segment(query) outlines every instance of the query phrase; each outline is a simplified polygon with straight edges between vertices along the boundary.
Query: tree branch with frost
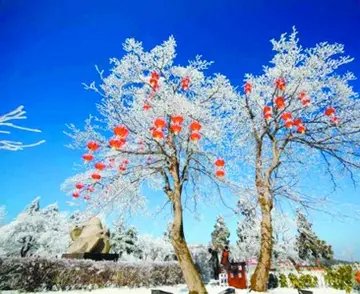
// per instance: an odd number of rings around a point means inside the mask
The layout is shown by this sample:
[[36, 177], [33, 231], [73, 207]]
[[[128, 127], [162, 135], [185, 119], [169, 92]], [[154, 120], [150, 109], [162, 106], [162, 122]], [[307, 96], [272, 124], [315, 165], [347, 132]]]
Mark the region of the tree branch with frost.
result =
[[[23, 110], [24, 106], [20, 106], [10, 112], [0, 116], [0, 127], [10, 128], [22, 130], [32, 132], [42, 132], [39, 130], [20, 126], [9, 121], [26, 119], [26, 112]], [[22, 142], [16, 141], [5, 140], [1, 139], [0, 142], [0, 149], [8, 150], [13, 151], [23, 150], [25, 148], [37, 146], [45, 142], [45, 139], [32, 144], [23, 144]], [[0, 134], [10, 134], [10, 131], [6, 130], [0, 130]]]

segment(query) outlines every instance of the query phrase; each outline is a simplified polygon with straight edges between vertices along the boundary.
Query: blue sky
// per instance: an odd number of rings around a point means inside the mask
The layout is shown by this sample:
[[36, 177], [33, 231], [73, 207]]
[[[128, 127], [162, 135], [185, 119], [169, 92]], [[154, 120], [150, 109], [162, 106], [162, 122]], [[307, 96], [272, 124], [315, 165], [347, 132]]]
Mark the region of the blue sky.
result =
[[[107, 69], [109, 57], [122, 57], [122, 41], [129, 36], [143, 41], [145, 48], [151, 48], [174, 34], [178, 44], [178, 62], [183, 63], [200, 53], [207, 59], [216, 61], [211, 70], [228, 76], [234, 84], [241, 84], [245, 72], [260, 73], [263, 64], [267, 64], [272, 55], [269, 41], [296, 25], [303, 46], [311, 46], [320, 41], [345, 43], [347, 53], [356, 59], [347, 68], [360, 76], [360, 40], [357, 35], [360, 24], [360, 0], [333, 0], [301, 1], [284, 0], [272, 1], [259, 0], [243, 1], [172, 1], [168, 0], [148, 1], [69, 0], [57, 1], [25, 1], [1, 0], [0, 5], [0, 90], [0, 113], [4, 113], [20, 105], [25, 105], [28, 115], [27, 126], [36, 127], [43, 131], [42, 135], [20, 132], [14, 133], [14, 138], [29, 142], [45, 138], [47, 144], [20, 152], [0, 151], [0, 205], [7, 205], [10, 219], [36, 196], [41, 196], [43, 205], [58, 201], [63, 209], [68, 209], [65, 203], [68, 199], [59, 189], [61, 182], [72, 174], [73, 163], [79, 160], [79, 154], [64, 147], [69, 141], [63, 133], [66, 124], [71, 122], [80, 125], [90, 112], [94, 113], [97, 96], [84, 90], [81, 83], [98, 79], [93, 65]], [[360, 222], [353, 221], [339, 222], [317, 215], [315, 228], [319, 235], [333, 244], [337, 254], [340, 258], [344, 249], [355, 248], [355, 256], [360, 260]], [[224, 213], [234, 236], [236, 219], [230, 213], [220, 207], [208, 206], [202, 210], [203, 218], [202, 222], [187, 221], [186, 230], [188, 242], [207, 242], [216, 216], [220, 212]], [[339, 201], [360, 204], [360, 194], [345, 180], [341, 189], [333, 195]], [[142, 232], [160, 234], [165, 226], [163, 217], [157, 218], [154, 227], [149, 229], [147, 217], [141, 216], [132, 219]], [[153, 194], [149, 199], [151, 203], [158, 203], [157, 199], [163, 196]], [[358, 81], [354, 83], [355, 89], [360, 90]]]

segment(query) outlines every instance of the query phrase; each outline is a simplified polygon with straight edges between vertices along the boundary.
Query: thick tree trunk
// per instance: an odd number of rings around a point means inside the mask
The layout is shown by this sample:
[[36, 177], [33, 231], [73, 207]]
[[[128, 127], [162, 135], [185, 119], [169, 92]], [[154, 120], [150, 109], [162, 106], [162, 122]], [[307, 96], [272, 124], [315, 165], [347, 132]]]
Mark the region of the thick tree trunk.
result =
[[194, 294], [206, 294], [207, 292], [203, 282], [200, 274], [196, 268], [185, 239], [183, 228], [183, 213], [180, 195], [175, 195], [173, 202], [174, 220], [171, 232], [171, 241], [173, 246], [181, 268], [184, 276], [185, 281], [189, 289], [189, 293]]
[[261, 232], [261, 248], [260, 255], [256, 269], [254, 273], [251, 278], [251, 289], [255, 291], [261, 292], [265, 292], [267, 289], [268, 277], [271, 264], [272, 249], [273, 243], [272, 236], [272, 232], [271, 211], [270, 206], [266, 205], [262, 209]]

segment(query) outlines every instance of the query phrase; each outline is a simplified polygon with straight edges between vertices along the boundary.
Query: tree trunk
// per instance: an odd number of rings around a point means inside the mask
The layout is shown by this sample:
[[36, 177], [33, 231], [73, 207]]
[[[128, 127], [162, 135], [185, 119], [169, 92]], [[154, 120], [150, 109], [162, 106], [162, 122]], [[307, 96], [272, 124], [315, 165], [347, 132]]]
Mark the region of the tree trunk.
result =
[[189, 293], [194, 294], [206, 294], [207, 292], [203, 282], [200, 274], [196, 268], [185, 239], [183, 228], [183, 213], [180, 195], [176, 192], [173, 201], [174, 220], [171, 232], [171, 241], [173, 246], [181, 268], [184, 276], [185, 281], [189, 289]]
[[256, 269], [254, 273], [251, 278], [251, 290], [259, 292], [266, 292], [270, 268], [271, 264], [272, 250], [273, 245], [272, 234], [271, 205], [270, 200], [268, 200], [261, 203], [262, 218], [261, 223], [261, 246], [260, 255]]

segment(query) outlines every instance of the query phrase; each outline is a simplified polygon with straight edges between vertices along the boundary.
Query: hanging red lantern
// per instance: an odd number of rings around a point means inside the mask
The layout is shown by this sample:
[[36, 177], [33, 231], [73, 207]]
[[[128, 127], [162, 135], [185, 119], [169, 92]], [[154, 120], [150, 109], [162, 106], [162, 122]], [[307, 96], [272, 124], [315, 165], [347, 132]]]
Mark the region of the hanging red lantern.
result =
[[87, 146], [89, 150], [93, 152], [95, 151], [100, 147], [98, 143], [94, 141], [89, 141], [91, 142], [88, 142]]
[[79, 198], [80, 194], [78, 191], [74, 191], [72, 194], [72, 197], [75, 198]]
[[325, 115], [327, 116], [331, 116], [335, 115], [335, 109], [332, 107], [328, 107], [325, 111]]
[[272, 111], [272, 108], [269, 106], [264, 106], [263, 111], [264, 114], [268, 113]]
[[151, 105], [147, 103], [145, 103], [143, 107], [144, 110], [147, 111], [151, 108]]
[[182, 124], [182, 123], [184, 119], [182, 115], [175, 115], [171, 117], [171, 121], [175, 124]]
[[289, 112], [284, 112], [282, 115], [282, 119], [285, 121], [293, 119], [292, 118], [292, 114]]
[[283, 109], [285, 106], [285, 101], [283, 97], [282, 96], [278, 96], [277, 98], [276, 96], [275, 103], [277, 108], [279, 109]]
[[288, 128], [288, 129], [293, 127], [293, 121], [291, 120], [289, 120], [285, 122], [285, 127]]
[[193, 141], [197, 141], [201, 139], [201, 135], [197, 132], [194, 132], [190, 134], [190, 140]]
[[216, 172], [215, 173], [218, 178], [223, 178], [225, 175], [225, 171], [220, 169], [221, 170], [216, 170]]
[[190, 78], [188, 77], [184, 77], [186, 78], [183, 78], [181, 82], [181, 86], [183, 90], [189, 90]]
[[189, 127], [191, 131], [200, 131], [201, 127], [202, 128], [201, 124], [197, 121], [193, 121], [193, 123], [192, 121]]
[[92, 154], [88, 153], [89, 154], [85, 154], [81, 157], [83, 158], [85, 162], [88, 162], [94, 159], [94, 156]]
[[82, 183], [78, 183], [75, 185], [77, 189], [81, 190], [84, 186]]
[[355, 281], [359, 284], [360, 284], [360, 270], [359, 270], [355, 273], [354, 277]]
[[88, 186], [86, 190], [91, 193], [94, 192], [95, 188], [92, 186]]
[[126, 141], [123, 139], [111, 139], [109, 142], [110, 147], [113, 149], [117, 150], [121, 148], [125, 143]]
[[159, 73], [158, 73], [155, 71], [154, 70], [151, 74], [151, 78], [157, 80], [159, 80], [160, 76]]
[[269, 113], [265, 113], [264, 116], [266, 120], [268, 120], [272, 118], [272, 113], [268, 112]]
[[152, 131], [152, 135], [155, 140], [160, 140], [164, 138], [164, 134], [162, 130], [156, 129]]
[[119, 137], [122, 138], [126, 138], [128, 136], [129, 132], [126, 126], [120, 125], [118, 126], [116, 126], [113, 130], [114, 134]]
[[105, 169], [106, 165], [105, 164], [101, 162], [96, 162], [98, 163], [94, 163], [96, 164], [94, 165], [97, 170], [101, 171]]
[[87, 201], [91, 199], [92, 198], [88, 195], [84, 195], [83, 199]]
[[285, 80], [283, 78], [279, 78], [275, 81], [276, 89], [277, 87], [280, 91], [284, 91], [285, 89], [286, 83], [285, 85]]
[[303, 124], [302, 120], [299, 118], [298, 118], [293, 121], [293, 125], [297, 127], [304, 125]]
[[93, 173], [91, 176], [92, 179], [96, 181], [101, 179], [101, 175], [96, 173]]
[[246, 95], [247, 94], [251, 93], [252, 89], [252, 87], [251, 83], [247, 82], [246, 83], [244, 87], [244, 91]]
[[304, 99], [302, 101], [302, 105], [306, 107], [310, 105], [311, 102], [309, 98]]
[[121, 165], [120, 164], [119, 169], [121, 172], [125, 172], [126, 170], [126, 166], [125, 165]]
[[157, 128], [161, 129], [165, 128], [166, 124], [166, 121], [162, 118], [157, 118], [154, 122], [154, 126]]
[[299, 93], [299, 100], [301, 100], [305, 99], [306, 95], [306, 93], [307, 92], [303, 91]]
[[301, 134], [305, 133], [306, 129], [303, 125], [300, 125], [299, 127], [298, 125], [297, 132]]
[[218, 159], [215, 161], [215, 165], [218, 167], [224, 167], [225, 163], [225, 160], [223, 159]]
[[172, 132], [176, 135], [177, 135], [181, 132], [182, 128], [181, 126], [177, 124], [173, 124], [173, 126], [172, 124], [170, 128], [171, 132]]

